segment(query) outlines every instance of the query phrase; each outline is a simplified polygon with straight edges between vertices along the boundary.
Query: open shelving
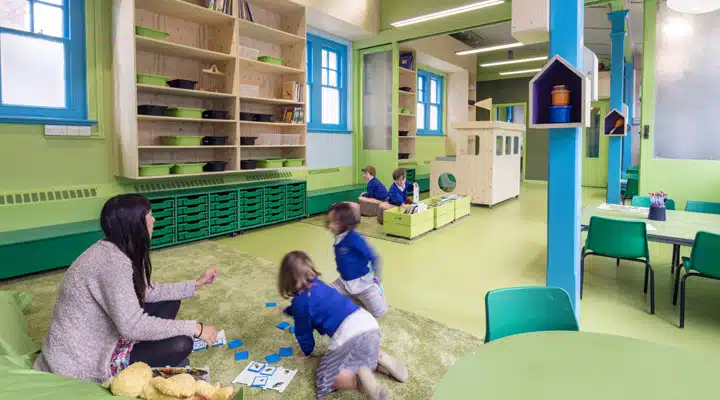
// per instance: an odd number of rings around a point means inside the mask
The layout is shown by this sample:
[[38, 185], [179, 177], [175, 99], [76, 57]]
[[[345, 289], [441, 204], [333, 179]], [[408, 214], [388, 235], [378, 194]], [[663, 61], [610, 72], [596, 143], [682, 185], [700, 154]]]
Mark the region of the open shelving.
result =
[[[291, 81], [304, 90], [306, 81], [306, 9], [290, 0], [259, 0], [247, 2], [252, 12], [253, 22], [241, 7], [244, 2], [232, 0], [232, 15], [205, 8], [205, 0], [113, 0], [113, 68], [116, 94], [115, 123], [118, 134], [121, 163], [118, 176], [134, 179], [152, 179], [238, 173], [275, 169], [240, 170], [240, 161], [244, 159], [285, 158], [306, 158], [306, 125], [302, 123], [283, 123], [283, 116], [287, 108], [305, 110], [305, 98], [283, 96], [283, 90]], [[227, 161], [226, 171], [152, 177], [139, 177], [139, 166], [143, 164], [196, 162]], [[227, 111], [230, 119], [200, 119], [137, 114], [137, 106], [145, 104]], [[167, 146], [160, 136], [226, 136], [226, 145], [204, 146]], [[137, 83], [136, 75], [140, 73], [198, 82], [193, 90]], [[167, 39], [161, 40], [135, 34], [136, 25], [169, 33]], [[248, 58], [247, 47], [257, 50], [258, 55], [283, 58], [282, 65], [275, 65]], [[275, 122], [241, 121], [240, 112], [272, 115]], [[254, 146], [242, 146], [239, 139], [248, 136], [264, 139]]]
[[[409, 153], [409, 159], [398, 159], [398, 164], [408, 163], [413, 162], [416, 154], [416, 145], [415, 140], [417, 133], [417, 126], [415, 113], [417, 106], [417, 58], [416, 52], [412, 49], [400, 47], [400, 54], [411, 53], [414, 61], [410, 69], [398, 66], [399, 71], [398, 82], [398, 131], [408, 131], [407, 136], [400, 136], [398, 132], [398, 153]], [[405, 113], [399, 112], [401, 108], [412, 110], [412, 113]], [[400, 90], [401, 87], [410, 88], [410, 90]]]

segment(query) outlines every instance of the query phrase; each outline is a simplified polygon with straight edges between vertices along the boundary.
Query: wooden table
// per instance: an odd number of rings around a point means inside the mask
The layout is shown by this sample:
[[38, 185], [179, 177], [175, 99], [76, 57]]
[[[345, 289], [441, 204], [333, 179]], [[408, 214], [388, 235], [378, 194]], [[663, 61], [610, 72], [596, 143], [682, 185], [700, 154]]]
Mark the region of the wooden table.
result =
[[720, 358], [712, 355], [625, 337], [597, 333], [552, 331], [511, 336], [481, 345], [456, 361], [436, 387], [433, 400], [495, 399], [510, 400], [545, 399], [566, 400], [650, 399], [654, 400], [703, 399], [720, 399], [720, 381], [717, 377], [717, 371], [720, 366]]
[[581, 228], [587, 230], [591, 216], [598, 216], [617, 219], [645, 221], [648, 226], [647, 233], [650, 241], [672, 244], [674, 247], [672, 265], [676, 267], [679, 262], [679, 246], [693, 246], [695, 236], [698, 231], [706, 231], [720, 234], [720, 215], [672, 210], [666, 210], [667, 221], [653, 221], [648, 219], [649, 208], [607, 204], [602, 204], [593, 204], [585, 206], [582, 211]]

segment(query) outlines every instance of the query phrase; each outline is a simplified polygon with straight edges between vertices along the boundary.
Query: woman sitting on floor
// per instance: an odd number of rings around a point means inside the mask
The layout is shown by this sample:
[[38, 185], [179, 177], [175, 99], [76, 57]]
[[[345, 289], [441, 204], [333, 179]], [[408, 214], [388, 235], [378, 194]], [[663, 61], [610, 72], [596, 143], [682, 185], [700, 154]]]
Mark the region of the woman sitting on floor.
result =
[[211, 344], [215, 342], [217, 334], [215, 327], [193, 321], [175, 320], [180, 306], [180, 300], [193, 297], [199, 287], [212, 283], [219, 274], [215, 269], [206, 270], [199, 279], [171, 284], [153, 284], [151, 280], [150, 243], [154, 222], [149, 201], [141, 195], [127, 194], [113, 197], [106, 202], [101, 213], [101, 225], [106, 237], [87, 249], [67, 270], [60, 286], [51, 322], [40, 355], [34, 364], [35, 369], [87, 380], [103, 382], [133, 362], [143, 361], [153, 367], [177, 366], [186, 363], [193, 346], [193, 337], [198, 337]]

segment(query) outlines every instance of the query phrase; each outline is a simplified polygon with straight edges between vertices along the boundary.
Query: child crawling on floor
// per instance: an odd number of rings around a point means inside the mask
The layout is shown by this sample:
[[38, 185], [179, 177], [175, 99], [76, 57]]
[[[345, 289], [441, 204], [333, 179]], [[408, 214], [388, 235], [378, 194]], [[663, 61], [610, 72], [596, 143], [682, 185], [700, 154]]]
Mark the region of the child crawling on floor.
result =
[[339, 202], [330, 207], [327, 217], [327, 226], [335, 236], [334, 248], [337, 270], [341, 276], [330, 285], [346, 296], [356, 299], [376, 318], [382, 317], [387, 311], [386, 299], [380, 282], [382, 278], [378, 256], [363, 237], [355, 229], [360, 222], [360, 215], [358, 205], [350, 202]]
[[278, 279], [278, 287], [281, 295], [285, 298], [291, 298], [291, 304], [283, 311], [294, 319], [295, 335], [305, 359], [311, 357], [315, 348], [314, 330], [331, 338], [327, 353], [323, 356], [316, 374], [317, 399], [323, 399], [336, 389], [358, 390], [372, 400], [389, 398], [387, 388], [377, 382], [373, 372], [376, 370], [401, 382], [406, 382], [408, 375], [407, 369], [398, 361], [380, 350], [380, 330], [377, 322], [373, 316], [321, 280], [310, 257], [302, 251], [293, 251], [284, 256], [281, 264]]

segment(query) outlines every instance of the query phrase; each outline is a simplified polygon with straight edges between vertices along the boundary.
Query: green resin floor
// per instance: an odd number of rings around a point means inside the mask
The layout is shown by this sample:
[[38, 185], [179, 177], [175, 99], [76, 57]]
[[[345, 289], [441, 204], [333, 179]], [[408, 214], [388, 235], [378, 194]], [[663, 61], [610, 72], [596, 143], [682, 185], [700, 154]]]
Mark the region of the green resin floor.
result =
[[[505, 287], [545, 284], [547, 185], [540, 183], [524, 183], [520, 197], [497, 205], [492, 209], [473, 206], [471, 219], [431, 236], [412, 246], [373, 238], [368, 239], [382, 258], [385, 290], [390, 305], [415, 313], [480, 337], [484, 337], [484, 295], [489, 290]], [[656, 271], [656, 315], [648, 315], [649, 301], [642, 292], [644, 270], [642, 264], [623, 262], [617, 268], [613, 259], [591, 258], [587, 261], [584, 297], [580, 304], [580, 325], [582, 330], [614, 334], [720, 353], [720, 347], [716, 346], [720, 324], [720, 282], [701, 279], [689, 279], [685, 329], [678, 329], [678, 308], [672, 305], [672, 280], [670, 270], [671, 246], [651, 243], [651, 261]], [[336, 278], [331, 234], [323, 228], [300, 222], [247, 232], [237, 237], [221, 239], [216, 242], [277, 263], [287, 251], [299, 249], [309, 253], [328, 282]], [[605, 190], [584, 188], [583, 204], [604, 202]], [[690, 249], [683, 249], [683, 254], [688, 254]]]

